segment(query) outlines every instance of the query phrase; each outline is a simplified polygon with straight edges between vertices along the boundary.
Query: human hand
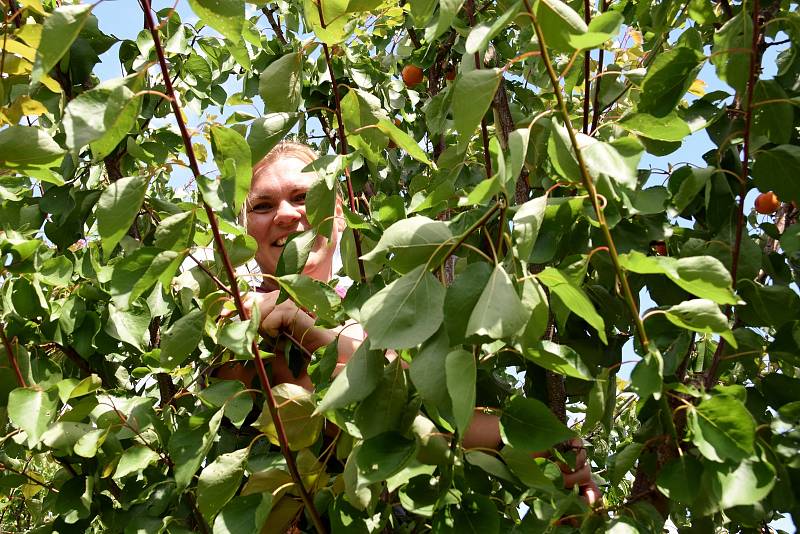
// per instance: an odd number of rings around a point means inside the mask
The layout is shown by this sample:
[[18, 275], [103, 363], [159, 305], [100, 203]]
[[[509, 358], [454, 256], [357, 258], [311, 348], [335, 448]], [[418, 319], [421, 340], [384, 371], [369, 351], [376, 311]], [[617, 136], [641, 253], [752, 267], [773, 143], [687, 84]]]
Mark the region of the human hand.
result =
[[579, 488], [581, 496], [588, 505], [592, 506], [603, 498], [599, 488], [592, 478], [590, 466], [587, 461], [587, 453], [582, 440], [579, 438], [573, 438], [568, 443], [570, 447], [577, 450], [575, 465], [574, 469], [562, 462], [557, 462], [562, 472], [565, 487], [569, 489], [577, 485]]

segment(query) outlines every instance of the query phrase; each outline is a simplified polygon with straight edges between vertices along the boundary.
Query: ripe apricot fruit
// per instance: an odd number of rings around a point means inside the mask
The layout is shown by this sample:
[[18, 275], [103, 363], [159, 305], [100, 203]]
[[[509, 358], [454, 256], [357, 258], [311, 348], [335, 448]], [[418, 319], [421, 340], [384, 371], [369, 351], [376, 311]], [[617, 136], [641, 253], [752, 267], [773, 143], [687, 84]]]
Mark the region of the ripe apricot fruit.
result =
[[410, 64], [403, 67], [402, 72], [402, 78], [406, 86], [410, 88], [420, 83], [423, 79], [423, 72], [421, 68], [415, 65]]
[[775, 212], [780, 205], [780, 201], [775, 193], [771, 191], [762, 193], [755, 199], [755, 208], [758, 213], [765, 214], [771, 214]]
[[445, 74], [446, 80], [450, 81], [454, 80], [456, 76], [456, 72], [455, 67], [451, 66], [449, 66], [446, 71]]

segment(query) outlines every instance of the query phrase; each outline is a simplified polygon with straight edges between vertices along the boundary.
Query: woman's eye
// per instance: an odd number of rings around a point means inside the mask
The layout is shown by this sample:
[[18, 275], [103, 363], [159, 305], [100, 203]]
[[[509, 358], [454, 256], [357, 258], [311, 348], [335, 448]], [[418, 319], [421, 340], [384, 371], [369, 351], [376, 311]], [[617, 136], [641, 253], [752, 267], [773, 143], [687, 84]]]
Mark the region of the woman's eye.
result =
[[268, 203], [257, 203], [251, 207], [251, 212], [262, 213], [266, 213], [273, 209], [272, 205]]
[[305, 203], [306, 197], [306, 193], [303, 193], [299, 194], [294, 197], [294, 202], [297, 203]]

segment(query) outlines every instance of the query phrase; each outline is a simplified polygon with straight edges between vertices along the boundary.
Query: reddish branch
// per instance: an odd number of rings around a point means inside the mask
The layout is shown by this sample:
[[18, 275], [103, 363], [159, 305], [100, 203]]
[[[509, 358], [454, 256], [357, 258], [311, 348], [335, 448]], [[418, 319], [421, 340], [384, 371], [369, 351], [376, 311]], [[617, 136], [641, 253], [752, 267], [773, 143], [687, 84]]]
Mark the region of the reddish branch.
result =
[[[744, 105], [744, 123], [741, 171], [739, 178], [740, 184], [738, 214], [735, 237], [732, 253], [731, 273], [733, 288], [737, 287], [738, 273], [738, 265], [743, 234], [746, 223], [744, 212], [744, 208], [749, 172], [750, 144], [750, 136], [752, 121], [752, 105], [754, 90], [761, 61], [761, 55], [759, 44], [762, 38], [762, 28], [760, 18], [760, 0], [754, 0], [752, 18], [752, 36], [750, 54], [751, 54]], [[720, 339], [711, 364], [706, 372], [705, 379], [706, 388], [713, 386], [717, 379], [716, 377], [723, 352], [726, 345], [724, 340]], [[729, 306], [726, 309], [726, 316], [731, 317], [733, 308]]]
[[[251, 346], [258, 375], [265, 394], [269, 411], [274, 422], [281, 450], [292, 478], [296, 485], [308, 513], [320, 534], [326, 531], [310, 495], [304, 486], [295, 461], [289, 448], [284, 426], [279, 414], [268, 377], [256, 341]], [[183, 140], [190, 167], [196, 180], [201, 175], [191, 141], [170, 77], [160, 38], [153, 19], [150, 0], [140, 0], [144, 13], [146, 25], [152, 36], [167, 94], [171, 98], [170, 103]], [[213, 209], [203, 199], [203, 206], [206, 211], [215, 242], [223, 262], [231, 287], [230, 287], [239, 317], [244, 321], [249, 320], [249, 314], [242, 300], [239, 290], [236, 275], [223, 241]]]
[[15, 372], [19, 386], [25, 388], [27, 385], [23, 377], [11, 344], [8, 339], [3, 325], [0, 322], [0, 336], [10, 364]]
[[[583, 114], [583, 134], [589, 134], [589, 103], [591, 95], [591, 83], [590, 85], [591, 63], [590, 50], [587, 49], [584, 53], [584, 67], [583, 71], [584, 77]], [[584, 0], [584, 20], [587, 25], [591, 22], [591, 11], [590, 0]]]

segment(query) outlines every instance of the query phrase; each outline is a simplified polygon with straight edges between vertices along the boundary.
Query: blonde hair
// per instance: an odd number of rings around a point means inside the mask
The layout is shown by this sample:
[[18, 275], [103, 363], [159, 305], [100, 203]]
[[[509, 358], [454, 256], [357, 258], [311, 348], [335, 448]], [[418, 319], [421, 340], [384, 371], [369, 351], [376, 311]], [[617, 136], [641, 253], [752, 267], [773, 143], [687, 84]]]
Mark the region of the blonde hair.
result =
[[[296, 158], [307, 163], [311, 163], [319, 157], [318, 153], [310, 146], [300, 142], [294, 141], [282, 140], [274, 147], [260, 160], [252, 167], [252, 173], [253, 177], [267, 168], [276, 161], [282, 158]], [[250, 199], [249, 194], [239, 214], [239, 224], [247, 230], [247, 215]]]

